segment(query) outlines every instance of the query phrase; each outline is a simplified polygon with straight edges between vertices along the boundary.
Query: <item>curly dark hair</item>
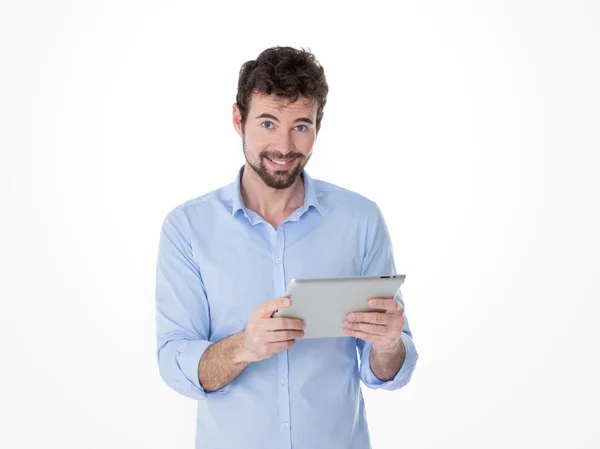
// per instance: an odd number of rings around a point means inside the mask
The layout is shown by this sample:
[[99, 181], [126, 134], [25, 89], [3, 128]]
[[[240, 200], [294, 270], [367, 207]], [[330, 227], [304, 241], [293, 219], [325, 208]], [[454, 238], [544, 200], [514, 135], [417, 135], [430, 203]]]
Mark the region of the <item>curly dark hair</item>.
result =
[[287, 99], [292, 103], [296, 101], [300, 95], [318, 103], [316, 118], [316, 129], [319, 130], [328, 91], [328, 86], [323, 68], [309, 49], [297, 49], [287, 46], [274, 46], [263, 51], [256, 59], [245, 62], [240, 69], [236, 102], [241, 114], [241, 124], [243, 129], [246, 122], [251, 95], [256, 92], [268, 95], [274, 94], [282, 99]]

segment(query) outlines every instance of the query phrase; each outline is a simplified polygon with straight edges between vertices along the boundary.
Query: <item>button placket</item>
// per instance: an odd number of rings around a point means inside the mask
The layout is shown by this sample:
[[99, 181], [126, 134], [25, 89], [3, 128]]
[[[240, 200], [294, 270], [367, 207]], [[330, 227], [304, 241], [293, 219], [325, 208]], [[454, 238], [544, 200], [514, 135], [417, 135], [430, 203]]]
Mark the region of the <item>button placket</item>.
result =
[[[282, 351], [277, 354], [277, 372], [279, 380], [279, 411], [280, 427], [283, 433], [282, 438], [284, 438], [282, 448], [291, 449], [290, 412], [290, 405], [289, 376], [288, 372], [289, 368], [288, 351]], [[283, 256], [285, 245], [285, 223], [281, 223], [276, 232], [272, 256], [275, 263], [273, 264], [274, 286], [278, 294], [285, 291], [286, 285]]]

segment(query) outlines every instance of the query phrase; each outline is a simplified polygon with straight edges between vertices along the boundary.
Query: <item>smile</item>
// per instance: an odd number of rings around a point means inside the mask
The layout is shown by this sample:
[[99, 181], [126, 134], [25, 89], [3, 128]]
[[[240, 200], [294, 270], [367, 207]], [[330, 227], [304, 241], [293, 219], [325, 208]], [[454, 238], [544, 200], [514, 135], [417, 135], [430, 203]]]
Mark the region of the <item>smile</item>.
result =
[[275, 166], [281, 168], [285, 168], [289, 167], [294, 160], [296, 160], [296, 158], [287, 161], [275, 160], [271, 159], [267, 157], [268, 161]]

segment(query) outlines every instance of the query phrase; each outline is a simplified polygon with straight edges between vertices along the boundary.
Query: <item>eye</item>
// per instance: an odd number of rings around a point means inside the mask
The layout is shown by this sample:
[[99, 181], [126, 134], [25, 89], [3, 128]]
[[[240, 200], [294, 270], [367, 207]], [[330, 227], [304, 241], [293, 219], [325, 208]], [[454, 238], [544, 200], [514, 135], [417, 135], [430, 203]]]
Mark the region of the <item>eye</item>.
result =
[[261, 123], [261, 126], [266, 129], [271, 129], [271, 127], [266, 127], [262, 125], [267, 124], [273, 125], [271, 124], [274, 124], [270, 121], [265, 121]]
[[302, 129], [301, 131], [306, 132], [304, 131], [308, 131], [308, 127], [305, 125], [299, 125], [295, 128], [304, 127], [303, 131]]

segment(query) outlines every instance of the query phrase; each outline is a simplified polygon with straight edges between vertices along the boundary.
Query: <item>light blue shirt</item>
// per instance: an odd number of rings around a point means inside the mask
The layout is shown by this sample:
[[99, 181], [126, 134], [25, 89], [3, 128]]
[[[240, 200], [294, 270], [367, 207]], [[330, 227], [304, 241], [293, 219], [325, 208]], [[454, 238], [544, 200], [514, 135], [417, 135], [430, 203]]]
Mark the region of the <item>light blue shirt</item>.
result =
[[[369, 364], [370, 343], [351, 337], [297, 340], [292, 347], [265, 360], [252, 363], [233, 381], [218, 391], [205, 393], [198, 380], [198, 362], [209, 345], [244, 329], [251, 310], [268, 300], [282, 297], [291, 278], [330, 277], [397, 274], [388, 229], [377, 204], [358, 194], [323, 181], [312, 179], [304, 170], [305, 202], [275, 229], [260, 216], [245, 207], [239, 191], [243, 165], [231, 184], [184, 203], [170, 211], [163, 222], [159, 246], [156, 286], [157, 326], [157, 354], [160, 374], [166, 383], [176, 391], [197, 401], [196, 449], [366, 449], [371, 447], [360, 381], [370, 388], [392, 390], [401, 388], [409, 382], [418, 358], [406, 315], [402, 336], [406, 351], [405, 363], [393, 380], [383, 382], [374, 375]], [[405, 305], [399, 290], [395, 299]]]

